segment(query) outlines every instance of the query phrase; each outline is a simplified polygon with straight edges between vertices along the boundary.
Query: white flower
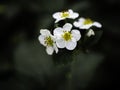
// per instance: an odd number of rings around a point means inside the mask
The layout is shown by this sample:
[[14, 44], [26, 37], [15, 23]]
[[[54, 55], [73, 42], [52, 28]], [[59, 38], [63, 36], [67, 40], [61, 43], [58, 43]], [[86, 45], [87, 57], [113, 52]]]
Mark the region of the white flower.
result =
[[88, 18], [89, 19], [81, 18], [77, 21], [76, 21], [73, 23], [75, 27], [79, 27], [81, 29], [88, 29], [93, 26], [95, 26], [99, 28], [103, 27], [102, 26], [100, 23], [95, 21], [95, 22]]
[[77, 45], [77, 41], [80, 40], [81, 36], [80, 31], [75, 29], [74, 30], [70, 30], [72, 29], [72, 24], [68, 23], [67, 23], [62, 27], [64, 28], [59, 27], [55, 29], [54, 30], [54, 34], [56, 38], [56, 43], [58, 48], [65, 48], [69, 50], [73, 50], [76, 46]]
[[56, 19], [55, 23], [60, 22], [58, 21], [63, 20], [67, 18], [74, 19], [78, 17], [80, 15], [78, 13], [74, 12], [72, 11], [74, 10], [69, 9], [68, 11], [58, 12], [57, 12], [53, 14], [53, 18]]
[[95, 33], [91, 28], [87, 33], [86, 35], [89, 37], [93, 35], [94, 37]]
[[52, 55], [55, 49], [56, 54], [57, 52], [58, 54], [58, 49], [55, 43], [55, 39], [53, 35], [51, 35], [50, 31], [46, 29], [41, 29], [40, 31], [40, 35], [41, 34], [38, 38], [41, 44], [45, 46], [46, 48], [46, 52], [50, 55]]

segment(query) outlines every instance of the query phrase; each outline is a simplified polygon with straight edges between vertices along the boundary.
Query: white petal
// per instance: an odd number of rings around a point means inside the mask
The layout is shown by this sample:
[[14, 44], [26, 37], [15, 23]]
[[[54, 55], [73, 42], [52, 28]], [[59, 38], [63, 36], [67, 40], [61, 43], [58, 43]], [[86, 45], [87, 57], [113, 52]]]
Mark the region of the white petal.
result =
[[82, 25], [78, 24], [80, 23], [75, 21], [73, 24], [75, 27], [80, 27]]
[[56, 44], [58, 48], [65, 48], [65, 41], [61, 38], [62, 39], [57, 39], [56, 42]]
[[64, 19], [66, 19], [61, 17], [61, 12], [58, 12], [53, 14], [53, 18], [57, 20], [54, 22], [56, 23]]
[[41, 34], [38, 38], [38, 39], [42, 45], [46, 46], [45, 41], [45, 37], [42, 35]]
[[78, 41], [81, 37], [80, 31], [74, 29], [74, 30], [71, 31], [73, 38], [77, 39], [75, 40]]
[[46, 52], [49, 54], [47, 55], [52, 55], [54, 50], [53, 47], [46, 47]]
[[84, 18], [81, 18], [77, 21], [76, 21], [73, 23], [75, 27], [79, 27], [80, 29], [81, 25], [82, 27], [85, 20]]
[[53, 46], [56, 53], [58, 53], [58, 49], [55, 43]]
[[40, 32], [41, 34], [46, 36], [50, 35], [50, 31], [46, 29], [41, 29]]
[[95, 35], [95, 32], [91, 29], [90, 29], [87, 34], [88, 37], [92, 36], [90, 35]]
[[95, 22], [94, 21], [93, 26], [95, 26], [99, 28], [103, 27], [102, 26], [99, 22]]
[[67, 23], [63, 26], [63, 30], [66, 31], [70, 31], [72, 28], [72, 24], [68, 23]]
[[75, 48], [77, 44], [77, 42], [69, 41], [70, 42], [66, 42], [66, 47], [68, 50], [72, 50], [75, 49]]
[[83, 25], [80, 27], [78, 28], [83, 29], [90, 29], [88, 28], [92, 27], [93, 24], [86, 24], [88, 25]]
[[78, 17], [80, 15], [77, 13], [72, 13], [74, 14], [70, 14], [69, 18], [70, 18], [74, 19]]
[[63, 34], [63, 29], [59, 27], [57, 28], [55, 28], [53, 32], [55, 36], [59, 36], [59, 35]]
[[70, 9], [67, 11], [71, 14], [73, 14], [73, 10], [71, 9]]
[[79, 17], [79, 22], [82, 22], [82, 24], [85, 20], [85, 18], [81, 17], [80, 19]]
[[74, 38], [72, 38], [71, 41], [76, 42], [78, 41]]
[[61, 14], [60, 16], [61, 12], [58, 12], [53, 14], [53, 18], [57, 19], [61, 18]]
[[74, 10], [70, 9], [68, 11], [70, 15], [69, 14], [69, 18], [70, 18], [74, 19], [78, 17], [80, 15], [77, 13], [72, 11]]

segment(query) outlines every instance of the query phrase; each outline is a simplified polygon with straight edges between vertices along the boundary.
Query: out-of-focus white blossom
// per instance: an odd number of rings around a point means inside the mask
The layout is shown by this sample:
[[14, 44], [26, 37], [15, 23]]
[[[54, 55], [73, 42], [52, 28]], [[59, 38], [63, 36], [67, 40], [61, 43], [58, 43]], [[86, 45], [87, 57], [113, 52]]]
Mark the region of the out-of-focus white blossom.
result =
[[79, 20], [74, 22], [74, 24], [73, 22], [74, 26], [79, 28], [80, 29], [88, 29], [93, 26], [95, 26], [99, 28], [103, 27], [102, 26], [99, 22], [93, 21], [92, 20], [88, 18], [89, 19], [86, 19], [82, 17], [80, 18], [79, 19]]
[[53, 14], [53, 18], [56, 19], [55, 23], [56, 23], [67, 18], [74, 19], [78, 17], [80, 15], [78, 13], [74, 12], [73, 11], [73, 10], [69, 9], [68, 11], [58, 12], [57, 12]]

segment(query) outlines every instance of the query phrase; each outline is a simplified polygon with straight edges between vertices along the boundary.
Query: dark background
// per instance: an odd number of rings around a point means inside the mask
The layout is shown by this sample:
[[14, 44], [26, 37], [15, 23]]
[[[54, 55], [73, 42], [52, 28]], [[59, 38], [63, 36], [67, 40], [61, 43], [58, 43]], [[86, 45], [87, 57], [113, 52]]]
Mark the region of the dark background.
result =
[[[119, 44], [120, 36], [120, 0], [14, 0], [8, 1], [2, 0], [4, 1], [0, 1], [0, 57], [0, 90], [101, 90], [108, 89], [119, 90], [120, 88], [120, 48], [120, 42]], [[53, 60], [53, 56], [49, 56], [47, 55], [43, 46], [39, 44], [38, 38], [39, 34], [39, 30], [42, 28], [50, 28], [54, 21], [52, 18], [52, 14], [57, 11], [65, 10], [70, 8], [74, 10], [74, 11], [79, 12], [80, 16], [89, 17], [95, 20], [100, 22], [103, 26], [101, 30], [103, 31], [102, 36], [96, 44], [92, 46], [92, 50], [89, 54], [81, 53], [75, 56], [73, 56], [77, 61], [72, 64], [71, 70], [71, 74], [67, 76], [65, 75], [69, 68], [63, 67], [65, 68], [60, 68], [55, 66]], [[66, 52], [65, 57], [70, 56]], [[59, 59], [59, 55], [55, 57]], [[60, 54], [61, 57], [64, 54]]]

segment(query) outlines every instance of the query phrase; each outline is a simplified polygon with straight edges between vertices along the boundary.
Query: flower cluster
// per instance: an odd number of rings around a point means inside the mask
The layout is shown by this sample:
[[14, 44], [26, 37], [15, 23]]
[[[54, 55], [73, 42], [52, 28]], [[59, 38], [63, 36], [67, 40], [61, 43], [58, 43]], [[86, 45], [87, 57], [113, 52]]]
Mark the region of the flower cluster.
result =
[[[41, 44], [46, 47], [46, 52], [50, 55], [52, 55], [54, 51], [57, 53], [58, 53], [58, 48], [66, 48], [68, 50], [74, 50], [76, 48], [78, 40], [79, 41], [80, 41], [82, 34], [81, 36], [80, 30], [82, 29], [87, 30], [86, 36], [87, 35], [89, 37], [93, 35], [95, 35], [95, 33], [93, 29], [90, 28], [93, 26], [100, 28], [103, 26], [98, 22], [92, 20], [88, 18], [85, 18], [81, 17], [76, 21], [75, 21], [72, 23], [67, 22], [61, 27], [57, 26], [57, 27], [53, 29], [53, 36], [50, 31], [51, 30], [46, 29], [42, 29], [40, 30], [40, 34], [38, 38]], [[75, 19], [79, 17], [79, 14], [75, 12], [72, 11], [74, 10], [69, 9], [68, 11], [58, 12], [57, 12], [53, 14], [53, 18], [55, 19], [55, 24], [60, 22], [61, 21], [68, 19]]]

